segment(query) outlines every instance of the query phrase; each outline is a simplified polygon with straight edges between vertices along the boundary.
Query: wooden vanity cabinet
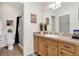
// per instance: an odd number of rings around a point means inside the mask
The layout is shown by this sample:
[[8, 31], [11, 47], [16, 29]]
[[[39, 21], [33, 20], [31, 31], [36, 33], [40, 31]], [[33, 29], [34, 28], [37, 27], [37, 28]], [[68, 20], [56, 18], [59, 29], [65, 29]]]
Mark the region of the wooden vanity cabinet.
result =
[[57, 56], [58, 54], [58, 48], [51, 45], [47, 45], [47, 49], [46, 47], [47, 51], [46, 49], [47, 55], [48, 56]]
[[74, 53], [72, 53], [66, 50], [62, 49], [60, 49], [59, 56], [74, 56]]
[[45, 39], [42, 37], [40, 37], [39, 40], [39, 49], [38, 47], [39, 53], [38, 51], [39, 55], [45, 56], [46, 54], [46, 46]]
[[76, 45], [76, 49], [75, 47], [76, 50], [75, 53], [76, 51], [75, 55], [78, 56], [79, 56], [79, 45]]
[[49, 56], [57, 56], [58, 54], [58, 50], [57, 45], [58, 47], [57, 43], [58, 42], [50, 39], [49, 39], [41, 37], [39, 37], [39, 47], [38, 45], [39, 49], [38, 47], [39, 53], [38, 51], [39, 55], [46, 56], [44, 55]]
[[39, 36], [34, 36], [34, 52], [38, 54], [39, 50], [38, 51], [39, 47]]
[[49, 39], [47, 39], [46, 42], [47, 44], [46, 45], [47, 47], [46, 48], [47, 56], [57, 56], [58, 54], [58, 47], [57, 49], [58, 44], [57, 46], [57, 41]]
[[52, 38], [51, 39], [46, 37], [40, 36], [34, 36], [34, 50], [38, 55], [45, 56], [79, 56], [79, 44], [75, 44], [66, 42], [64, 41], [65, 42], [61, 41], [58, 41]]
[[75, 54], [75, 45], [64, 42], [59, 42], [59, 55], [62, 56], [74, 56]]

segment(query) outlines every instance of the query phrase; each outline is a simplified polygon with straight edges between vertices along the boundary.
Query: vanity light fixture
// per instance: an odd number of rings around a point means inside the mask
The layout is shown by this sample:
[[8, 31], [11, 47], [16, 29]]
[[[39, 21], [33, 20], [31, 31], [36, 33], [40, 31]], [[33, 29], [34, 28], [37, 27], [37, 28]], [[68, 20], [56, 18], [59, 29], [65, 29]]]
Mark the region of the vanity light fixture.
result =
[[60, 6], [61, 8], [61, 3], [63, 2], [52, 2], [49, 6], [49, 8], [52, 8], [54, 10], [59, 8]]

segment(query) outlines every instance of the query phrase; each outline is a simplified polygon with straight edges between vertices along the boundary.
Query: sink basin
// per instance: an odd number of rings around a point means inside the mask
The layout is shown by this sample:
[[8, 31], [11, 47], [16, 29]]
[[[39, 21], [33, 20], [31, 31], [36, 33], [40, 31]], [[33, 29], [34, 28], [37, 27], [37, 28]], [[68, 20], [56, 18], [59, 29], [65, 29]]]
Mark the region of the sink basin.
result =
[[47, 35], [49, 34], [43, 36], [50, 37], [54, 37], [52, 38], [60, 37], [57, 35]]

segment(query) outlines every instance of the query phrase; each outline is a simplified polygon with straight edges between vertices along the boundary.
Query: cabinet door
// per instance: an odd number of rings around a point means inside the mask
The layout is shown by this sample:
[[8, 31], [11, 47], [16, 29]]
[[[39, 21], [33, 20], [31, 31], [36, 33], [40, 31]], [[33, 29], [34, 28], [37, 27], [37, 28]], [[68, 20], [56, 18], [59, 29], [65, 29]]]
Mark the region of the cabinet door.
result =
[[74, 54], [68, 51], [61, 49], [59, 53], [60, 56], [74, 56]]
[[48, 45], [47, 48], [47, 55], [50, 56], [57, 56], [58, 55], [58, 51], [57, 47], [51, 46], [53, 45]]
[[38, 36], [34, 36], [34, 50], [37, 54], [38, 52], [38, 46], [39, 40]]
[[45, 50], [46, 46], [45, 48], [45, 43], [40, 41], [39, 42], [39, 54], [43, 56], [45, 55]]
[[75, 51], [75, 45], [63, 42], [59, 42], [59, 48], [62, 48], [63, 49], [74, 53]]
[[79, 45], [76, 45], [75, 52], [76, 50], [75, 55], [78, 56], [79, 56]]

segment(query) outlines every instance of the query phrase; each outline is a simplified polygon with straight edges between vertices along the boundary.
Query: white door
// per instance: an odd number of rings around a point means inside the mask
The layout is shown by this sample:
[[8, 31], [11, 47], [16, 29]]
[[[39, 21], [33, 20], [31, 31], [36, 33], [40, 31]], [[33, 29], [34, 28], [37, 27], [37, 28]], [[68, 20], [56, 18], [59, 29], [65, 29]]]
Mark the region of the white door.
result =
[[23, 46], [23, 15], [19, 20], [19, 29], [18, 27], [19, 35], [19, 41], [22, 46]]

